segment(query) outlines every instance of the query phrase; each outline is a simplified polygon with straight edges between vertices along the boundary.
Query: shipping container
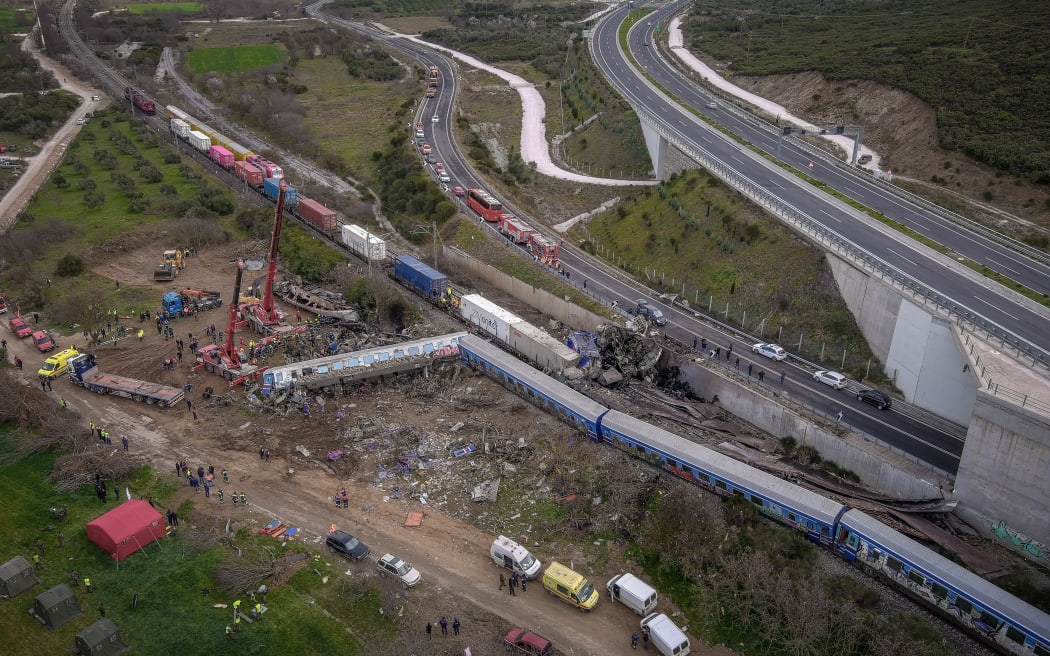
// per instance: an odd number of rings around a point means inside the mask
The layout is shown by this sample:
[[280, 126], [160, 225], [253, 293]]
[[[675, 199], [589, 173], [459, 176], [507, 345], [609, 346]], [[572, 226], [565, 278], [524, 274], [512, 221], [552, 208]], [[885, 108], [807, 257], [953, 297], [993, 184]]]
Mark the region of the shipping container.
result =
[[165, 107], [167, 117], [174, 119], [179, 119], [189, 123], [192, 117], [184, 111], [173, 105], [169, 105]]
[[298, 200], [298, 214], [317, 229], [329, 235], [333, 235], [339, 230], [336, 212], [313, 200], [303, 197]]
[[538, 368], [554, 372], [560, 372], [568, 368], [576, 366], [580, 357], [578, 353], [541, 329], [525, 321], [510, 326], [508, 346], [534, 363]]
[[[263, 186], [263, 192], [271, 201], [276, 202], [279, 194], [280, 180], [276, 178], [269, 177], [264, 179]], [[284, 202], [286, 210], [296, 207], [298, 203], [296, 191], [291, 185], [286, 185]]]
[[501, 216], [500, 225], [500, 232], [516, 244], [524, 244], [529, 242], [535, 230], [525, 222], [512, 215], [505, 214]]
[[188, 140], [191, 146], [203, 153], [208, 153], [211, 146], [210, 138], [206, 135], [195, 130], [191, 130], [188, 136]]
[[228, 169], [234, 165], [234, 157], [232, 153], [221, 145], [213, 145], [210, 147], [209, 154], [210, 158], [221, 166]]
[[249, 156], [253, 155], [252, 151], [244, 146], [236, 142], [230, 142], [226, 147], [233, 153], [237, 161], [246, 161]]
[[181, 139], [186, 140], [188, 137], [190, 130], [189, 124], [185, 121], [179, 118], [171, 119], [170, 126], [171, 132]]
[[251, 163], [240, 161], [235, 161], [234, 166], [234, 173], [238, 178], [243, 180], [248, 184], [257, 188], [263, 186], [264, 174], [262, 169]]
[[524, 322], [521, 318], [485, 298], [479, 294], [471, 294], [462, 297], [460, 303], [460, 315], [463, 320], [475, 325], [504, 344], [509, 344], [509, 331], [511, 325]]
[[357, 255], [366, 260], [378, 261], [385, 260], [386, 254], [385, 241], [379, 238], [364, 228], [351, 224], [344, 224], [341, 229], [342, 241], [344, 245]]
[[398, 256], [395, 261], [395, 277], [414, 288], [426, 297], [436, 300], [443, 294], [448, 284], [448, 280], [446, 276], [413, 257], [409, 256]]

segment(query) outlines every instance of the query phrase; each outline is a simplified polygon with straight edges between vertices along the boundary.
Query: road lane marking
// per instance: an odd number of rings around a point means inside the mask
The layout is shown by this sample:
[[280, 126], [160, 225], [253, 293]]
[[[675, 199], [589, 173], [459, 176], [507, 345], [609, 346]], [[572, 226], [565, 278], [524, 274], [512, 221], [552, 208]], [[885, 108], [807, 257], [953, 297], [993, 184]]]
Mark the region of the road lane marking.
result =
[[893, 250], [894, 249], [887, 248], [886, 250], [891, 253], [908, 262], [917, 267], [919, 266], [917, 263], [910, 259]]
[[1019, 318], [1009, 313], [995, 305], [975, 295], [974, 298], [979, 301], [1000, 312], [1016, 321], [1019, 321]]
[[826, 210], [820, 207], [819, 211], [826, 216], [837, 222], [841, 223], [843, 221], [837, 217]]

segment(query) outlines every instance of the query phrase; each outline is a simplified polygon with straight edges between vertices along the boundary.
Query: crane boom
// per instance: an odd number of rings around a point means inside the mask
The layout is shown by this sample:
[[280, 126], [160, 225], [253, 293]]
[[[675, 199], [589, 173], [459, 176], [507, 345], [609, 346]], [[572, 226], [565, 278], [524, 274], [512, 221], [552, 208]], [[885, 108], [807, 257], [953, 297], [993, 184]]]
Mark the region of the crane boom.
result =
[[264, 316], [265, 325], [273, 325], [279, 323], [280, 319], [277, 313], [273, 294], [273, 290], [277, 269], [277, 262], [283, 219], [285, 196], [287, 185], [285, 181], [281, 178], [276, 205], [274, 224], [271, 236], [270, 250], [268, 256], [268, 266], [264, 286], [264, 292], [261, 301], [261, 306]]
[[238, 261], [234, 293], [233, 297], [234, 301], [229, 304], [229, 320], [222, 348], [222, 353], [229, 361], [231, 368], [240, 368], [241, 362], [234, 341], [234, 334], [237, 321], [237, 316], [239, 304], [235, 301], [240, 297], [240, 292], [242, 280], [242, 276], [245, 265], [243, 261]]

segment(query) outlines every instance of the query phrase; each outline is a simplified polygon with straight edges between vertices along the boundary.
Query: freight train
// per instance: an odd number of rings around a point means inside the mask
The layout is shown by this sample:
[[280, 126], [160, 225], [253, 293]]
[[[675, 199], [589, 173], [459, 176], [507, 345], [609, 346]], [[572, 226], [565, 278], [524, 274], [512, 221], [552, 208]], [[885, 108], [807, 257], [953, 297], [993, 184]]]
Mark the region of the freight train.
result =
[[888, 582], [994, 648], [1008, 654], [1050, 656], [1050, 616], [862, 512], [757, 469], [616, 410], [600, 404], [476, 336], [467, 335], [458, 340], [462, 360], [519, 395], [585, 432], [590, 438], [650, 462], [669, 473], [723, 497], [741, 496], [767, 518], [785, 525], [869, 573]]

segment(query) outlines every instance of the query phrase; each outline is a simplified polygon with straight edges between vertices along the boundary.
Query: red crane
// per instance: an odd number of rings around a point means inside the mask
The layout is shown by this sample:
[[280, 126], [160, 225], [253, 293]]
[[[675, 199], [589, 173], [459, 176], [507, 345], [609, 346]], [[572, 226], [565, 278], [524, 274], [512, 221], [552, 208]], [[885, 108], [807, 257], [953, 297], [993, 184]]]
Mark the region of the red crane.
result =
[[260, 302], [241, 307], [244, 316], [252, 325], [256, 332], [264, 335], [276, 332], [282, 323], [282, 319], [276, 308], [273, 291], [277, 270], [277, 262], [283, 219], [285, 199], [286, 183], [282, 178], [280, 182], [275, 212], [275, 216], [267, 262], [267, 272], [265, 277], [263, 293]]
[[[238, 324], [238, 306], [237, 302], [231, 302], [228, 322], [224, 339], [221, 345], [209, 344], [202, 347], [197, 351], [197, 363], [193, 368], [194, 372], [204, 367], [206, 371], [222, 376], [228, 380], [231, 386], [237, 385], [254, 376], [261, 374], [266, 368], [260, 368], [252, 364], [246, 364], [241, 358], [234, 340], [235, 331]], [[243, 272], [245, 266], [243, 261], [238, 261], [233, 299], [239, 299]]]

